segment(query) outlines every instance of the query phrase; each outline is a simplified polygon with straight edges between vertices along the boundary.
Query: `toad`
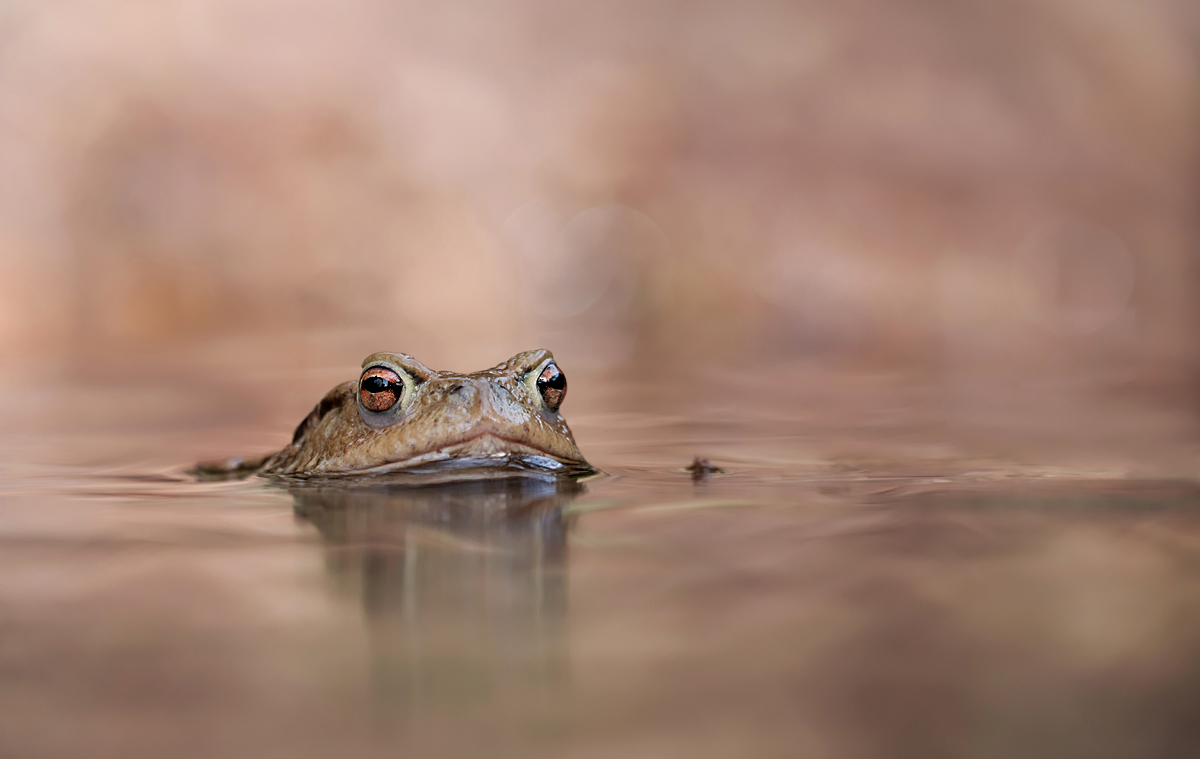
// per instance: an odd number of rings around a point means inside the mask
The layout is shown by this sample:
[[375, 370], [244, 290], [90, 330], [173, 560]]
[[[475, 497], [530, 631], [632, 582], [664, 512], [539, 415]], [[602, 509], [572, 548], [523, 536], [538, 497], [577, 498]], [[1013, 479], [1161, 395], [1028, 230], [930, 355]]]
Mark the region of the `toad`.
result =
[[196, 473], [207, 477], [257, 474], [292, 479], [343, 477], [450, 469], [460, 472], [481, 471], [579, 476], [595, 472], [579, 451], [560, 409], [567, 394], [566, 378], [549, 350], [522, 352], [496, 367], [469, 374], [431, 370], [408, 354], [378, 352], [365, 358], [359, 378], [334, 387], [296, 428], [291, 443], [274, 454], [255, 460], [234, 459], [197, 466]]

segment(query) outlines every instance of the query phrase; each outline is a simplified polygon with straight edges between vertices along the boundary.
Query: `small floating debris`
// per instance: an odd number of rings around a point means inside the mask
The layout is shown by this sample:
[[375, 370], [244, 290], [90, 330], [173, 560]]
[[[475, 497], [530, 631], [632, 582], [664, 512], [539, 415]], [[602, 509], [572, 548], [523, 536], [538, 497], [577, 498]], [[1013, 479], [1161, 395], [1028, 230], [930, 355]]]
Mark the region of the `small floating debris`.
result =
[[691, 473], [692, 480], [698, 482], [708, 479], [712, 474], [723, 473], [724, 470], [712, 464], [706, 459], [695, 456], [692, 464], [684, 469]]

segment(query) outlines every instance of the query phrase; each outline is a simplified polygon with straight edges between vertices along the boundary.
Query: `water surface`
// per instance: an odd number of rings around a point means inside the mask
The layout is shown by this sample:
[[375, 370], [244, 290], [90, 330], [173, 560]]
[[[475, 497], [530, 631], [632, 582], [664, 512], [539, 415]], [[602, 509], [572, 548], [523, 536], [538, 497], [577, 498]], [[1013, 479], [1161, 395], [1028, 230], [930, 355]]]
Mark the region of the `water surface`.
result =
[[[0, 753], [7, 756], [433, 756], [1180, 757], [1200, 753], [1200, 489], [1189, 477], [983, 456], [943, 446], [938, 428], [912, 422], [911, 407], [873, 389], [857, 417], [799, 397], [768, 410], [690, 395], [685, 403], [623, 404], [615, 399], [660, 395], [596, 390], [575, 379], [569, 417], [585, 454], [609, 475], [576, 485], [517, 480], [425, 488], [285, 488], [259, 480], [196, 483], [181, 472], [203, 454], [258, 452], [286, 439], [289, 407], [262, 418], [261, 396], [198, 392], [182, 410], [128, 380], [83, 390], [86, 408], [24, 415], [10, 392], [0, 494]], [[682, 469], [697, 454], [712, 456], [727, 472], [698, 482]]]

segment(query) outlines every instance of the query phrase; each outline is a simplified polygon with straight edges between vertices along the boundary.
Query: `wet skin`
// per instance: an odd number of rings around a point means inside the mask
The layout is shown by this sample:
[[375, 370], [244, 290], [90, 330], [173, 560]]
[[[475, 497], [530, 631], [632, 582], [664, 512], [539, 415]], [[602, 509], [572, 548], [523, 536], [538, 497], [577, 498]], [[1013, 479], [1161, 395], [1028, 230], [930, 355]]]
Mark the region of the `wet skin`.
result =
[[594, 472], [581, 455], [564, 418], [557, 410], [566, 394], [566, 381], [549, 350], [523, 352], [493, 368], [469, 374], [431, 370], [409, 355], [379, 352], [366, 358], [359, 380], [346, 382], [332, 389], [300, 424], [290, 445], [262, 460], [199, 466], [201, 475], [255, 471], [265, 475], [302, 478], [366, 475], [419, 471], [450, 467], [460, 471], [504, 467], [530, 472], [578, 475]]

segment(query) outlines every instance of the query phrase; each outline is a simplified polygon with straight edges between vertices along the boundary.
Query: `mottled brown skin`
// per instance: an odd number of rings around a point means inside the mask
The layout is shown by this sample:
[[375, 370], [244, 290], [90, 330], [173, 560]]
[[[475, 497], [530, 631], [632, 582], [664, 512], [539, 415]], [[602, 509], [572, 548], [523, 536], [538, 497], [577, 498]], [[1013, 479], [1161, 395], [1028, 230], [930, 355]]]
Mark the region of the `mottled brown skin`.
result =
[[404, 381], [403, 397], [392, 408], [380, 413], [363, 406], [357, 380], [341, 384], [326, 395], [297, 429], [292, 443], [263, 461], [260, 474], [305, 477], [357, 475], [397, 472], [444, 462], [477, 462], [482, 466], [518, 461], [549, 471], [561, 469], [575, 473], [593, 471], [581, 455], [564, 418], [546, 404], [536, 386], [537, 377], [554, 361], [549, 350], [524, 352], [493, 368], [469, 374], [432, 371], [408, 355], [376, 352], [363, 362], [363, 369], [381, 366], [397, 373]]

